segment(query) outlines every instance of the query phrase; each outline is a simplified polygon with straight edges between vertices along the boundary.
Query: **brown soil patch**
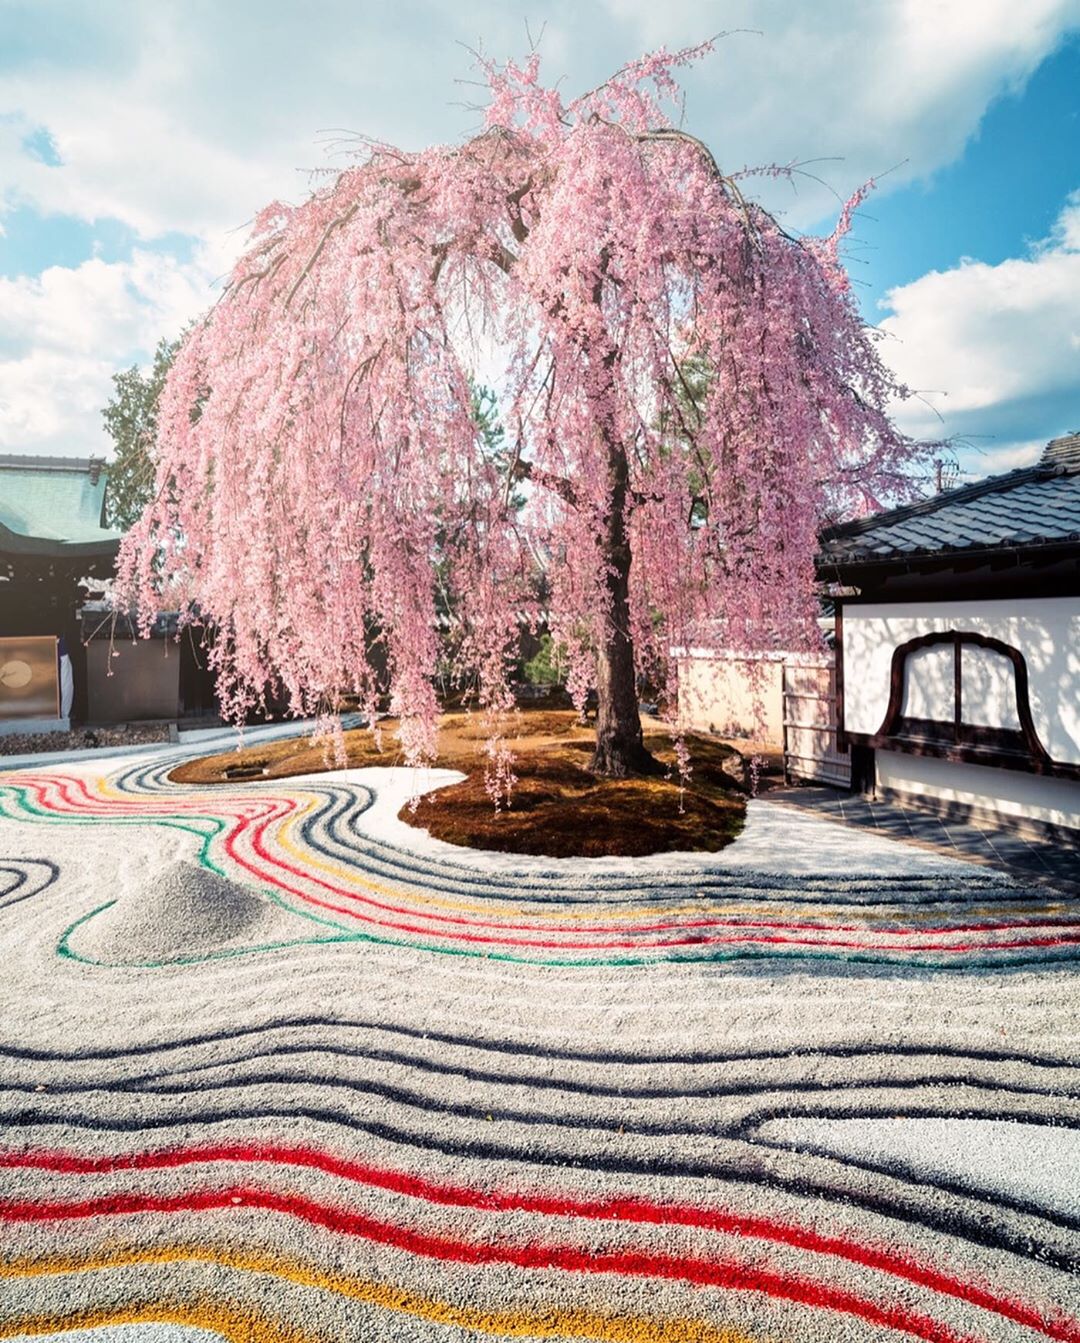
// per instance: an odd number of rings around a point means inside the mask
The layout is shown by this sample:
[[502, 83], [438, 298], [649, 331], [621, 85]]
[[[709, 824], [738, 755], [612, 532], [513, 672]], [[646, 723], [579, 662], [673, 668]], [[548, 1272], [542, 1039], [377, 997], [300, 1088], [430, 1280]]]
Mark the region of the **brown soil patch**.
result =
[[[717, 850], [732, 841], [742, 828], [746, 801], [722, 767], [734, 754], [732, 747], [711, 738], [689, 736], [693, 770], [684, 790], [678, 786], [670, 740], [662, 725], [646, 719], [646, 746], [672, 770], [672, 778], [596, 779], [586, 769], [593, 747], [593, 730], [580, 724], [572, 711], [528, 707], [521, 712], [512, 742], [518, 779], [508, 808], [496, 813], [484, 788], [482, 746], [484, 734], [479, 718], [458, 712], [446, 713], [441, 724], [439, 766], [464, 771], [466, 780], [423, 796], [415, 810], [403, 809], [401, 819], [453, 844], [540, 856], [637, 856], [674, 850]], [[243, 779], [279, 779], [336, 768], [325, 748], [307, 738], [293, 738], [186, 762], [171, 772], [173, 781], [190, 784], [228, 783]], [[348, 768], [400, 764], [391, 721], [382, 724], [384, 751], [377, 751], [371, 733], [361, 728], [343, 734]]]

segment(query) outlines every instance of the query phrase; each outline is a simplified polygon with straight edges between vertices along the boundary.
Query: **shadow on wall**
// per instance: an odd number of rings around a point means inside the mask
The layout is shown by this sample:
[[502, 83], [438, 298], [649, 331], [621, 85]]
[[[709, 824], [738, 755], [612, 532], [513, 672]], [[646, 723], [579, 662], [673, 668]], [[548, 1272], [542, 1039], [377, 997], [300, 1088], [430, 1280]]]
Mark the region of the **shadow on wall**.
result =
[[[933, 633], [969, 632], [993, 638], [1020, 651], [1026, 663], [1032, 722], [1041, 744], [1055, 762], [1080, 763], [1080, 606], [1071, 598], [1032, 600], [1018, 613], [1015, 602], [937, 603], [930, 609], [912, 604], [849, 607], [844, 614], [845, 726], [851, 732], [874, 736], [883, 728], [889, 703], [891, 669], [894, 650], [910, 640]], [[1020, 725], [1013, 667], [1008, 657], [989, 649], [967, 645], [962, 648], [960, 688], [962, 722], [975, 726], [1018, 731]], [[953, 647], [949, 644], [933, 644], [908, 654], [903, 697], [903, 716], [917, 720], [952, 723], [956, 692]]]

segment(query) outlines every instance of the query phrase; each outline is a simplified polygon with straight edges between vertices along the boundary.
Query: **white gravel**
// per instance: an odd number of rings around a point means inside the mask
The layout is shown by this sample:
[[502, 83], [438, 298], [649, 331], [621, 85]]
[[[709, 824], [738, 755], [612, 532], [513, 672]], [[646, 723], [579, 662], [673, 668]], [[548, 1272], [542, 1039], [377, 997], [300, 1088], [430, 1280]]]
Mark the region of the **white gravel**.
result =
[[[541, 963], [432, 953], [431, 938], [329, 941], [338, 930], [279, 908], [242, 862], [255, 852], [251, 835], [209, 848], [227, 878], [198, 866], [207, 826], [173, 826], [184, 806], [213, 816], [218, 791], [172, 789], [144, 755], [68, 765], [74, 802], [8, 813], [0, 828], [0, 1147], [105, 1156], [220, 1143], [298, 1146], [421, 1181], [585, 1199], [620, 1196], [763, 1219], [877, 1247], [1048, 1310], [1052, 1304], [1080, 1319], [1080, 1283], [1061, 1266], [1080, 1255], [1080, 1234], [1060, 1222], [1080, 1208], [1080, 1147], [1068, 1123], [1080, 1096], [1080, 1010], [1074, 961], [1021, 960], [1008, 971], [962, 955], [941, 974], [929, 963], [794, 960]], [[1070, 918], [1069, 910], [978, 868], [762, 802], [751, 802], [745, 835], [719, 855], [667, 854], [644, 860], [533, 860], [460, 850], [397, 821], [411, 790], [457, 777], [370, 769], [242, 787], [233, 809], [271, 797], [297, 802], [296, 823], [271, 825], [262, 842], [296, 889], [324, 899], [345, 879], [375, 917], [411, 924], [439, 907], [462, 932], [578, 919], [586, 928], [668, 900], [749, 919], [767, 934], [772, 921], [883, 944], [910, 914], [934, 922]], [[534, 1314], [568, 1307], [677, 1318], [803, 1343], [884, 1343], [886, 1331], [839, 1311], [807, 1310], [779, 1297], [640, 1276], [449, 1262], [231, 1201], [219, 1208], [11, 1224], [3, 1256], [33, 1258], [157, 1243], [272, 1252], [447, 1302]], [[183, 1194], [247, 1183], [432, 1235], [452, 1234], [478, 1244], [573, 1244], [587, 1254], [627, 1246], [693, 1261], [719, 1256], [942, 1319], [959, 1336], [1003, 1343], [1029, 1337], [1001, 1316], [853, 1258], [691, 1224], [610, 1222], [510, 1208], [462, 1207], [295, 1163], [233, 1159], [60, 1174], [46, 1165], [0, 1169], [0, 1199], [67, 1200], [126, 1193]], [[261, 1274], [204, 1262], [145, 1264], [135, 1258], [105, 1271], [0, 1277], [0, 1331], [149, 1300], [223, 1299], [346, 1343], [476, 1343], [483, 1335]], [[71, 1343], [219, 1343], [215, 1331], [151, 1324], [69, 1332]], [[97, 818], [63, 815], [84, 796]], [[936, 1180], [964, 1186], [970, 1197], [933, 1187]], [[883, 876], [898, 905], [881, 907]], [[343, 822], [331, 825], [328, 794]]]
[[[934, 854], [894, 840], [759, 799], [748, 802], [745, 827], [735, 842], [717, 853], [662, 853], [645, 857], [556, 858], [526, 859], [518, 855], [478, 852], [447, 843], [398, 819], [398, 813], [411, 797], [453, 784], [466, 776], [455, 771], [369, 767], [333, 773], [333, 782], [348, 782], [371, 788], [377, 793], [373, 805], [361, 816], [357, 829], [409, 852], [447, 861], [465, 861], [473, 870], [521, 876], [531, 869], [579, 871], [583, 873], [650, 875], [660, 872], [692, 873], [705, 867], [788, 875], [795, 873], [844, 876], [856, 872], [873, 872], [876, 876], [954, 873], [958, 876], [971, 875], [972, 864], [950, 857]], [[311, 775], [289, 781], [297, 785], [327, 780], [325, 775]]]
[[757, 1137], [802, 1150], [837, 1156], [884, 1168], [898, 1167], [917, 1178], [935, 1183], [952, 1182], [982, 1193], [1001, 1194], [1070, 1218], [1080, 1217], [1080, 1131], [1041, 1124], [971, 1119], [919, 1118], [830, 1120], [802, 1118], [771, 1121], [757, 1130]]
[[[130, 1324], [63, 1332], [64, 1343], [220, 1343], [224, 1336], [216, 1332], [170, 1324]], [[17, 1335], [8, 1343], [36, 1343], [45, 1338], [57, 1338], [56, 1334]]]
[[263, 899], [256, 890], [219, 875], [192, 861], [179, 859], [136, 869], [117, 889], [115, 903], [81, 927], [72, 945], [77, 954], [89, 961], [105, 964], [138, 964], [176, 960], [190, 956], [225, 951], [240, 946], [255, 946], [311, 936], [311, 925]]

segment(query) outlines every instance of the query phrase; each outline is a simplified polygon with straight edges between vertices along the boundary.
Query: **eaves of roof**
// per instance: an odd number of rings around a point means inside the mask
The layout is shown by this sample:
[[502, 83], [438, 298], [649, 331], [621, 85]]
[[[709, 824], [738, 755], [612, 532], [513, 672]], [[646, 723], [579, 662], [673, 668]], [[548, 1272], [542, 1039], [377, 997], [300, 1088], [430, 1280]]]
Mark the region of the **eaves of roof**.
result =
[[1080, 462], [1044, 462], [942, 493], [923, 501], [829, 528], [822, 533], [818, 564], [819, 572], [864, 565], [1007, 550], [1038, 551], [1080, 545]]
[[71, 542], [57, 539], [27, 536], [17, 533], [0, 523], [0, 554], [63, 559], [81, 557], [113, 557], [117, 555], [122, 538], [119, 534], [107, 535], [97, 540]]

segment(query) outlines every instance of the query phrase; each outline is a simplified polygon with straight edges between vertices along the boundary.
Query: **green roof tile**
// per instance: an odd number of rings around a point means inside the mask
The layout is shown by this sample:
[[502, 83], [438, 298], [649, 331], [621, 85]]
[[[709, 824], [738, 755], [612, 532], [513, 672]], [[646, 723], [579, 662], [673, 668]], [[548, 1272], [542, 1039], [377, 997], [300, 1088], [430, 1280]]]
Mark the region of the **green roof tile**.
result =
[[59, 547], [116, 542], [123, 533], [103, 526], [103, 511], [108, 475], [103, 463], [91, 460], [0, 455], [0, 550], [4, 545], [3, 532], [14, 534], [6, 539], [53, 543]]

